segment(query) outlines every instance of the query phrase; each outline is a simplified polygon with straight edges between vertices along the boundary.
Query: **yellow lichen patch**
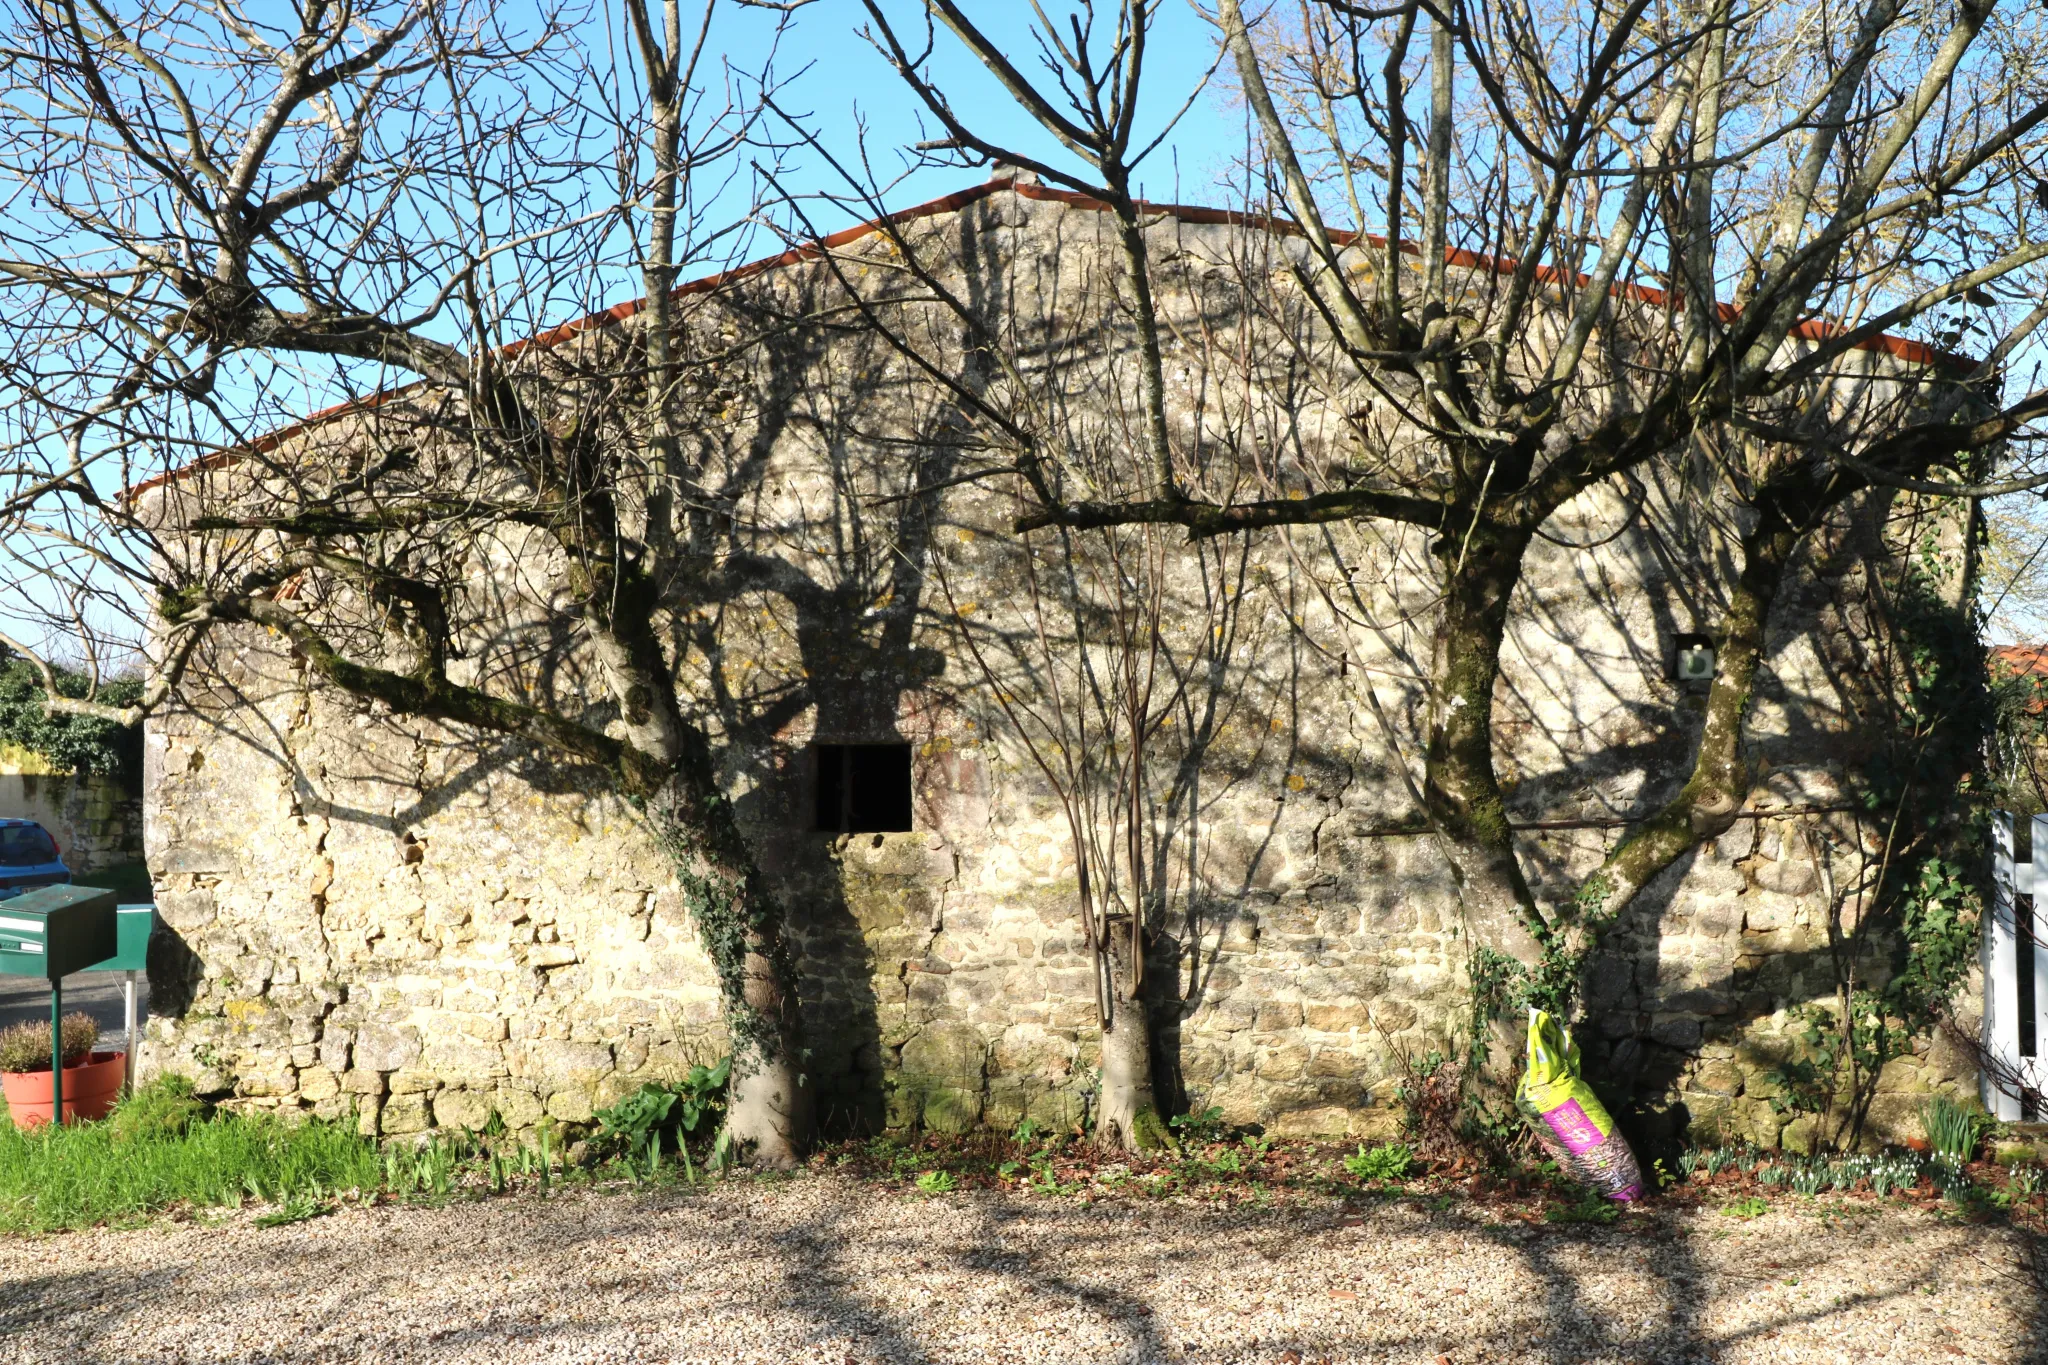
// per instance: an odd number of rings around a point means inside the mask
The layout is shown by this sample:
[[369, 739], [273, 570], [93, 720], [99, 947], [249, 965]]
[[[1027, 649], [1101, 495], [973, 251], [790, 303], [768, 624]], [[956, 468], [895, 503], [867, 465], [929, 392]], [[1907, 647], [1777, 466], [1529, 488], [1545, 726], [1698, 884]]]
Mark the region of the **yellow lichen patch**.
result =
[[43, 755], [14, 744], [0, 743], [0, 774], [30, 776], [57, 775], [60, 770]]

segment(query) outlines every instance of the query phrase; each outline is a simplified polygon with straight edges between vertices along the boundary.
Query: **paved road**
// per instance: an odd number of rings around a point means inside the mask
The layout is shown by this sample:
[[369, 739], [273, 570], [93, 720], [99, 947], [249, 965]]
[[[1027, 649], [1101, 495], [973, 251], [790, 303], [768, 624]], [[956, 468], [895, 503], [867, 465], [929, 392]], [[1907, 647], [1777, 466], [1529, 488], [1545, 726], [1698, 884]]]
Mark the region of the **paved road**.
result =
[[[118, 973], [79, 973], [64, 981], [64, 1007], [66, 1012], [83, 1011], [90, 1013], [100, 1025], [103, 1039], [117, 1039], [123, 1026], [122, 979]], [[0, 1027], [30, 1019], [48, 1022], [49, 990], [45, 979], [15, 976], [0, 976]], [[147, 977], [138, 973], [138, 1024], [147, 1017]]]

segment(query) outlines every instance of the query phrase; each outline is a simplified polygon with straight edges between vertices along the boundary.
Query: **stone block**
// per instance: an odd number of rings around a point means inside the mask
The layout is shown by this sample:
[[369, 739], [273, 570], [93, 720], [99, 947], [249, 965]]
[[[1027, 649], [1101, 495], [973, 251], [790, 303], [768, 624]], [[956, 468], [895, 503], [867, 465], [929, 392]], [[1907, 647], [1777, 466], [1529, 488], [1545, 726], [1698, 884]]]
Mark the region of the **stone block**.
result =
[[1818, 1119], [1811, 1115], [1803, 1115], [1792, 1119], [1784, 1124], [1779, 1135], [1779, 1143], [1783, 1150], [1798, 1155], [1811, 1155], [1815, 1148], [1818, 1125]]
[[1655, 1042], [1682, 1051], [1688, 1051], [1698, 1046], [1702, 1037], [1702, 1027], [1698, 1018], [1682, 1015], [1659, 1015], [1653, 1019], [1648, 1036]]
[[426, 1096], [421, 1093], [392, 1097], [384, 1101], [378, 1121], [378, 1130], [388, 1136], [408, 1134], [423, 1131], [429, 1126], [429, 1106]]
[[1742, 1093], [1743, 1074], [1738, 1064], [1728, 1060], [1715, 1060], [1702, 1065], [1690, 1078], [1689, 1090], [1711, 1095], [1731, 1097]]
[[526, 1044], [517, 1055], [523, 1055], [523, 1069], [519, 1074], [538, 1082], [544, 1093], [569, 1090], [592, 1091], [603, 1077], [614, 1069], [613, 1049], [607, 1044], [556, 1040], [541, 1040]]
[[1254, 1027], [1261, 1032], [1284, 1032], [1301, 1027], [1303, 1019], [1303, 1008], [1298, 1002], [1268, 1000], [1257, 1004]]
[[478, 1131], [484, 1127], [493, 1109], [490, 1094], [465, 1089], [446, 1089], [434, 1097], [432, 1109], [436, 1126]]
[[1752, 866], [1752, 874], [1757, 885], [1766, 890], [1786, 895], [1803, 896], [1815, 890], [1819, 884], [1819, 875], [1811, 861], [1800, 859], [1760, 862]]
[[1304, 1073], [1309, 1057], [1308, 1049], [1299, 1043], [1270, 1049], [1254, 1059], [1252, 1070], [1259, 1079], [1269, 1081], [1290, 1081], [1300, 1078]]
[[1710, 1016], [1721, 1016], [1733, 1013], [1735, 1009], [1735, 999], [1725, 993], [1709, 989], [1692, 989], [1679, 992], [1666, 997], [1656, 1006], [1661, 1012]]
[[345, 1092], [359, 1095], [380, 1097], [385, 1093], [386, 1079], [384, 1074], [376, 1071], [357, 1069], [340, 1074], [339, 1081], [340, 1088]]
[[334, 1072], [323, 1067], [314, 1066], [303, 1069], [298, 1073], [298, 1095], [307, 1102], [316, 1104], [335, 1099], [342, 1092], [339, 1079]]
[[1343, 1032], [1371, 1028], [1369, 1012], [1366, 1006], [1355, 1004], [1325, 1004], [1307, 1003], [1303, 1006], [1306, 1028], [1326, 1032]]
[[989, 1050], [979, 1031], [970, 1025], [951, 1021], [925, 1025], [902, 1046], [896, 1083], [897, 1093], [925, 1126], [941, 1132], [961, 1132], [978, 1122]]
[[492, 1106], [508, 1125], [516, 1129], [528, 1128], [539, 1122], [545, 1111], [538, 1097], [527, 1091], [509, 1087], [501, 1087], [493, 1093]]
[[488, 1081], [509, 1073], [501, 1045], [483, 1042], [465, 1036], [457, 1035], [431, 1040], [424, 1049], [418, 1066], [446, 1082]]
[[545, 1107], [548, 1116], [564, 1122], [584, 1123], [590, 1121], [593, 1113], [591, 1095], [587, 1092], [572, 1090], [559, 1090], [548, 1097]]
[[1202, 1032], [1234, 1033], [1250, 1029], [1255, 1025], [1256, 1008], [1248, 1002], [1226, 1000], [1206, 1005], [1193, 1020], [1194, 1030]]
[[373, 1024], [357, 1032], [353, 1047], [355, 1067], [377, 1071], [396, 1071], [409, 1065], [420, 1056], [422, 1046], [416, 1029]]
[[1064, 1079], [1072, 1070], [1075, 1052], [1073, 1042], [1038, 1025], [1012, 1025], [999, 1036], [989, 1054], [988, 1074], [992, 1076], [1023, 1077], [1049, 1083]]
[[1268, 1132], [1279, 1137], [1326, 1138], [1347, 1136], [1351, 1131], [1352, 1114], [1348, 1109], [1336, 1106], [1318, 1106], [1284, 1111], [1274, 1116], [1266, 1126]]
[[287, 1067], [280, 1066], [276, 1071], [243, 1071], [239, 1074], [236, 1086], [238, 1094], [244, 1097], [280, 1097], [293, 1094], [297, 1087], [296, 1075]]
[[387, 1091], [390, 1095], [415, 1094], [427, 1094], [439, 1089], [443, 1083], [443, 1078], [428, 1070], [414, 1068], [389, 1073]]
[[1304, 1070], [1305, 1075], [1311, 1077], [1355, 1079], [1365, 1071], [1368, 1065], [1366, 1059], [1344, 1047], [1319, 1047], [1310, 1058]]

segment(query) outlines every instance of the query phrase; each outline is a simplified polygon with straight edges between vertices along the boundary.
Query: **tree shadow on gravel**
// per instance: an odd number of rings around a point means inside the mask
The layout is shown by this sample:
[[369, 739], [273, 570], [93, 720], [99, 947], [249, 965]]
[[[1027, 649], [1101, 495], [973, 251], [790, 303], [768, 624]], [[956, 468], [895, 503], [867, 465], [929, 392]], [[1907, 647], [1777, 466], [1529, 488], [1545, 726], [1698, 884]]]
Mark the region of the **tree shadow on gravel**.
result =
[[[581, 1358], [591, 1352], [708, 1359], [746, 1348], [749, 1323], [760, 1326], [759, 1350], [892, 1365], [939, 1365], [962, 1355], [920, 1295], [889, 1282], [894, 1273], [928, 1272], [951, 1300], [944, 1312], [1005, 1358], [1225, 1363], [1329, 1360], [1582, 1361], [1718, 1362], [1780, 1330], [1824, 1325], [1846, 1313], [1912, 1298], [1939, 1275], [1941, 1250], [1920, 1240], [1909, 1261], [1877, 1259], [1853, 1232], [1805, 1269], [1882, 1268], [1889, 1281], [1808, 1304], [1759, 1305], [1755, 1320], [1709, 1328], [1704, 1311], [1775, 1279], [1775, 1264], [1699, 1254], [1718, 1229], [1654, 1215], [1613, 1229], [1513, 1226], [1412, 1204], [1383, 1206], [1360, 1221], [1347, 1214], [978, 1198], [921, 1216], [906, 1198], [892, 1209], [857, 1188], [777, 1207], [773, 1189], [739, 1189], [739, 1199], [657, 1192], [544, 1211], [540, 1223], [475, 1211], [384, 1211], [342, 1235], [229, 1227], [193, 1240], [181, 1257], [0, 1281], [0, 1358], [111, 1362], [175, 1356], [196, 1331], [213, 1344], [209, 1358], [299, 1362], [345, 1360], [384, 1349], [410, 1357]], [[1422, 1288], [1347, 1278], [1369, 1247], [1383, 1276], [1386, 1246], [1411, 1247], [1393, 1265], [1435, 1274], [1449, 1242], [1478, 1252], [1472, 1298], [1421, 1302]], [[235, 1347], [234, 1336], [282, 1313], [315, 1329], [273, 1345]], [[2034, 1281], [2028, 1243], [2010, 1271], [1971, 1255], [2018, 1301]], [[1321, 1303], [1321, 1271], [1365, 1291], [1352, 1311]], [[217, 1245], [215, 1235], [258, 1244], [269, 1272], [247, 1277], [224, 1269], [252, 1250]], [[2020, 1361], [2041, 1359], [2037, 1294], [2019, 1331]], [[1221, 1314], [1176, 1321], [1153, 1287]], [[1271, 1304], [1260, 1287], [1269, 1263], [1295, 1297]], [[520, 1283], [566, 1273], [572, 1282], [536, 1299]], [[1385, 1309], [1403, 1299], [1426, 1314], [1405, 1326]], [[1058, 1336], [1027, 1341], [1026, 1311]], [[1641, 1275], [1648, 1284], [1617, 1296], [1613, 1280]], [[421, 1261], [436, 1261], [434, 1278], [419, 1282]], [[679, 1255], [674, 1234], [685, 1234], [693, 1254]], [[1945, 1330], [1925, 1313], [1918, 1332]]]
[[[1579, 1365], [1590, 1351], [1609, 1353], [1618, 1359], [1655, 1361], [1660, 1365], [1703, 1365], [1721, 1360], [1733, 1345], [1793, 1326], [1817, 1322], [1856, 1307], [1903, 1298], [1925, 1285], [1930, 1277], [1923, 1272], [1890, 1289], [1833, 1297], [1824, 1307], [1775, 1314], [1751, 1326], [1715, 1334], [1706, 1329], [1702, 1312], [1712, 1293], [1727, 1294], [1730, 1271], [1707, 1267], [1695, 1253], [1698, 1233], [1667, 1225], [1637, 1233], [1553, 1231], [1532, 1236], [1496, 1226], [1477, 1229], [1491, 1241], [1515, 1252], [1525, 1270], [1543, 1285], [1545, 1322], [1572, 1326], [1526, 1345], [1526, 1358], [1552, 1365]], [[1632, 1339], [1606, 1328], [1608, 1321], [1641, 1321], [1642, 1317], [1623, 1308], [1590, 1303], [1583, 1292], [1584, 1272], [1566, 1262], [1571, 1248], [1590, 1248], [1619, 1256], [1623, 1239], [1636, 1241], [1643, 1268], [1662, 1290], [1662, 1325]]]

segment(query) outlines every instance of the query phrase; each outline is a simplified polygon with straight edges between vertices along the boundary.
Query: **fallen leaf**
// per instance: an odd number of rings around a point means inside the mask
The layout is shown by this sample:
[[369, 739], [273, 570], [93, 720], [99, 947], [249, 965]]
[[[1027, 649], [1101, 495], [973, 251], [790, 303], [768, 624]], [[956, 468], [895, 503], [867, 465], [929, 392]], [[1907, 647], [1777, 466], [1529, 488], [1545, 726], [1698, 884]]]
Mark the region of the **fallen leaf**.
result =
[[1282, 1353], [1280, 1357], [1281, 1365], [1301, 1365], [1303, 1357], [1299, 1351], [1290, 1348]]
[[1440, 1355], [1436, 1358], [1435, 1365], [1453, 1365], [1451, 1358], [1446, 1355]]
[[1329, 1292], [1331, 1298], [1341, 1300], [1355, 1300], [1359, 1297], [1355, 1292], [1339, 1290], [1333, 1290]]

